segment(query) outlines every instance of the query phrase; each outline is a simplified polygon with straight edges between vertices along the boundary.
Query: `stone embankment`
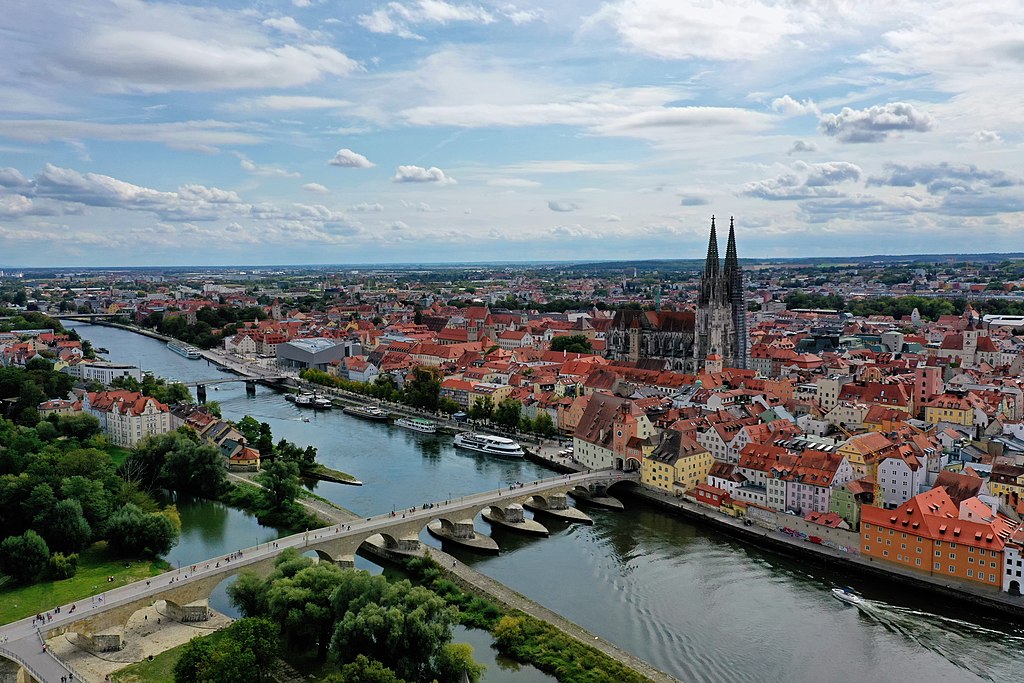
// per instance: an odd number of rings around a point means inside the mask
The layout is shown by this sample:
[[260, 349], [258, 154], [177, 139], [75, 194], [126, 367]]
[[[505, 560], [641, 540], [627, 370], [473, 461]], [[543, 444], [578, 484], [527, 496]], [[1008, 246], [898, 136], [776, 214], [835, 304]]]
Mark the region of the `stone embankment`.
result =
[[[748, 526], [744, 522], [688, 500], [640, 485], [633, 488], [627, 493], [671, 512], [714, 527], [723, 532], [758, 546], [786, 555], [809, 558], [815, 561], [832, 565], [841, 564], [853, 574], [884, 578], [940, 594], [965, 603], [1024, 618], [1024, 596], [1017, 596], [952, 580], [947, 577], [929, 575], [865, 557], [858, 553], [846, 552], [798, 538], [779, 531], [777, 526], [766, 528], [756, 523]], [[552, 469], [561, 472], [583, 470], [582, 466], [557, 454], [558, 447], [547, 445], [531, 450], [531, 459]]]

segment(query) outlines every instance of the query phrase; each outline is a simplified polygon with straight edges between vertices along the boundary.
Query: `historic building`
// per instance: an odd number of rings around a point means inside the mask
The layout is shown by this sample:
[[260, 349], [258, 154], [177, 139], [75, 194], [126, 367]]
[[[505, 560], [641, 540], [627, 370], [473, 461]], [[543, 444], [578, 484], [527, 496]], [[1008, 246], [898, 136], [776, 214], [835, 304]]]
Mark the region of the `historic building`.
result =
[[696, 311], [649, 311], [625, 310], [617, 312], [606, 337], [607, 353], [613, 360], [632, 361], [644, 365], [653, 365], [676, 371], [695, 372], [704, 368], [709, 358], [725, 367], [746, 368], [748, 364], [748, 339], [746, 327], [746, 305], [742, 272], [739, 265], [735, 239], [734, 223], [731, 219], [724, 263], [720, 263], [715, 220], [712, 216], [709, 243]]

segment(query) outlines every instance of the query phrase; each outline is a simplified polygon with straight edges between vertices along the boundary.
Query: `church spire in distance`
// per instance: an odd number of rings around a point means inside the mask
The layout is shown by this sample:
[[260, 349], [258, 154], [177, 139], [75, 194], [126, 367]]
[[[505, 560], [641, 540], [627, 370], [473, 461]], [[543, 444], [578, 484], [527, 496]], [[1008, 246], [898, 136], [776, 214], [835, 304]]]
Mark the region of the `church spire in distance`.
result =
[[717, 277], [719, 270], [719, 260], [715, 220], [714, 214], [711, 220], [711, 228], [704, 273], [705, 278]]
[[728, 236], [727, 247], [724, 265], [724, 272], [728, 274], [739, 270], [738, 258], [735, 239], [734, 224], [734, 218], [730, 217], [729, 231]]

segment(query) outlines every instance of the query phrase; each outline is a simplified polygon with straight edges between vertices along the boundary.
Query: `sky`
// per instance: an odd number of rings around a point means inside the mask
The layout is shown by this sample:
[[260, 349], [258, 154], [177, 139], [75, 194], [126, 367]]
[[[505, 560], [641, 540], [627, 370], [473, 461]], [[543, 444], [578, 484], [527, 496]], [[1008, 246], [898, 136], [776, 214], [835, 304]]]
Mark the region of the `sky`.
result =
[[710, 219], [735, 216], [740, 257], [788, 257], [1024, 250], [1024, 18], [1019, 0], [610, 0], [606, 2], [510, 0], [284, 0], [192, 2], [125, 0], [0, 1], [0, 266], [88, 266], [367, 263], [702, 258]]

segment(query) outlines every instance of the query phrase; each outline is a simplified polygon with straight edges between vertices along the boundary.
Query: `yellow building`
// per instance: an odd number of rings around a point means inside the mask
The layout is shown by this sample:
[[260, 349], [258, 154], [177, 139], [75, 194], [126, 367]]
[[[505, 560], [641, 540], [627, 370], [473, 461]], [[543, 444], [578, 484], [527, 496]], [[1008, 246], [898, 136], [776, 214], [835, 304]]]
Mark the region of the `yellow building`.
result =
[[1013, 464], [1000, 462], [993, 464], [988, 484], [991, 493], [1005, 501], [1012, 507], [1016, 508], [1019, 502], [1024, 495], [1024, 467]]
[[641, 480], [643, 484], [677, 495], [681, 495], [702, 483], [706, 483], [708, 474], [715, 461], [710, 452], [687, 436], [675, 430], [666, 430], [658, 444], [650, 454], [643, 458], [641, 472]]
[[935, 424], [943, 422], [967, 426], [974, 426], [974, 408], [966, 398], [949, 394], [944, 394], [937, 397], [925, 407], [924, 416], [925, 421]]
[[848, 459], [856, 474], [856, 479], [869, 475], [869, 466], [878, 460], [882, 454], [896, 447], [883, 433], [869, 432], [851, 437], [838, 448], [838, 453]]

